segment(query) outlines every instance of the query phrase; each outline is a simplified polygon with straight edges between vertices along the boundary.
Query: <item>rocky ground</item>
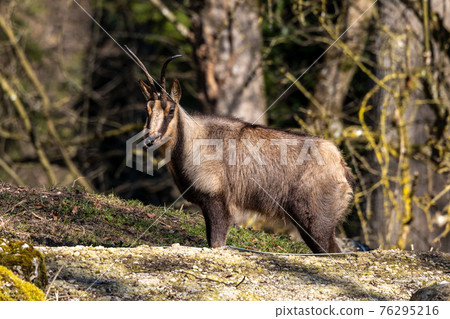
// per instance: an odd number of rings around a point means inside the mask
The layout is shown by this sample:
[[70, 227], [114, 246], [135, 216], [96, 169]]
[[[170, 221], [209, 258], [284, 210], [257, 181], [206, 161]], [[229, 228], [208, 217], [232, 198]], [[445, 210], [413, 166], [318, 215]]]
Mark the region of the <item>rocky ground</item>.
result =
[[312, 256], [272, 255], [238, 251], [227, 248], [215, 249], [184, 247], [176, 244], [170, 247], [150, 247], [144, 245], [129, 249], [123, 248], [88, 247], [83, 246], [69, 247], [38, 247], [45, 255], [50, 280], [56, 276], [49, 289], [47, 300], [409, 300], [412, 294], [420, 288], [445, 281], [450, 281], [450, 254], [434, 253], [409, 252], [397, 250], [363, 252], [337, 256]]
[[[24, 279], [40, 285], [48, 300], [409, 300], [418, 289], [450, 280], [450, 253], [389, 250], [379, 250], [334, 256], [315, 256], [246, 252], [229, 249], [207, 249], [203, 218], [198, 211], [147, 206], [135, 201], [125, 201], [117, 197], [89, 194], [78, 188], [34, 189], [0, 183], [0, 240], [2, 244], [0, 263]], [[283, 253], [309, 252], [305, 244], [291, 241], [287, 235], [276, 235], [254, 230], [235, 227], [230, 230], [227, 244], [255, 250]], [[39, 249], [43, 253], [49, 281], [36, 281], [39, 272], [44, 266], [36, 268], [32, 257], [28, 276], [23, 272], [28, 269], [14, 249], [6, 249], [8, 240], [24, 251], [30, 250], [29, 245]], [[10, 284], [7, 280], [0, 280], [0, 293], [3, 285]]]

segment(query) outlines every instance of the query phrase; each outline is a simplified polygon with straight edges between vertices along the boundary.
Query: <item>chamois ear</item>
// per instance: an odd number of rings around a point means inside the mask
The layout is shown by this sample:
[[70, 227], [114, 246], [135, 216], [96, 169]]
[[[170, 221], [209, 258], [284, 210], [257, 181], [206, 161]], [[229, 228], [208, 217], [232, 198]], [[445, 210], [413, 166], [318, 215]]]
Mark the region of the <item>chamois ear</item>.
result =
[[138, 79], [138, 83], [142, 92], [148, 102], [151, 98], [153, 93], [151, 87], [144, 82], [145, 81], [139, 80]]
[[173, 83], [170, 91], [170, 95], [173, 100], [178, 104], [181, 98], [181, 89], [179, 81], [176, 78]]

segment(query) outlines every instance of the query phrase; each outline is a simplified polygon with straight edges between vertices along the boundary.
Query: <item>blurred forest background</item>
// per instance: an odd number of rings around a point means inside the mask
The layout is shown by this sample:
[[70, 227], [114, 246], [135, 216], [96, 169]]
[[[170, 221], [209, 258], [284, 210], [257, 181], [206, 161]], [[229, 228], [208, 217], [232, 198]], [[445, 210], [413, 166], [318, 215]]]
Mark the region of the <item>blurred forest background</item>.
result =
[[[358, 238], [372, 247], [450, 251], [450, 0], [283, 0], [279, 1], [235, 0], [115, 0], [77, 0], [119, 44], [129, 46], [144, 62], [153, 76], [157, 78], [163, 61], [171, 55], [182, 54], [184, 58], [174, 61], [168, 68], [168, 78], [179, 78], [183, 90], [182, 105], [190, 112], [228, 114], [276, 127], [304, 131], [333, 140], [343, 152], [357, 179], [356, 194], [349, 221], [341, 230], [344, 236]], [[125, 166], [125, 141], [142, 129], [145, 118], [144, 99], [135, 81], [144, 75], [114, 41], [92, 21], [74, 0], [0, 0], [0, 180], [18, 185], [41, 186], [80, 184], [90, 191], [116, 194], [124, 198], [134, 198], [157, 205], [172, 202], [178, 194], [165, 167], [150, 176]], [[299, 80], [278, 100], [279, 96], [301, 75]]]

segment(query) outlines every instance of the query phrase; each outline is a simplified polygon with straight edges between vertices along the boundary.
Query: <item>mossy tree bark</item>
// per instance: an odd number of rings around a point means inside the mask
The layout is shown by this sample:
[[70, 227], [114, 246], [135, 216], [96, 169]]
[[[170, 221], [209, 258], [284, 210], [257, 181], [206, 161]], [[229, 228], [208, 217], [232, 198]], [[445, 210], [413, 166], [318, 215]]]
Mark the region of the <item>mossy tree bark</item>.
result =
[[[377, 78], [382, 79], [391, 75], [390, 87], [392, 91], [382, 90], [373, 98], [375, 124], [380, 134], [381, 152], [374, 155], [372, 160], [381, 174], [373, 178], [373, 184], [379, 183], [371, 199], [372, 208], [369, 222], [372, 230], [371, 241], [374, 246], [390, 247], [394, 246], [404, 249], [413, 249], [428, 250], [432, 245], [435, 249], [448, 250], [450, 246], [450, 237], [445, 228], [450, 208], [450, 194], [448, 185], [450, 180], [446, 151], [450, 134], [448, 123], [449, 119], [449, 94], [450, 80], [449, 73], [450, 67], [448, 44], [446, 48], [440, 37], [449, 31], [442, 25], [450, 23], [450, 1], [421, 1], [414, 4], [401, 0], [380, 0], [380, 35], [377, 40]], [[443, 2], [447, 2], [447, 7], [443, 7]]]

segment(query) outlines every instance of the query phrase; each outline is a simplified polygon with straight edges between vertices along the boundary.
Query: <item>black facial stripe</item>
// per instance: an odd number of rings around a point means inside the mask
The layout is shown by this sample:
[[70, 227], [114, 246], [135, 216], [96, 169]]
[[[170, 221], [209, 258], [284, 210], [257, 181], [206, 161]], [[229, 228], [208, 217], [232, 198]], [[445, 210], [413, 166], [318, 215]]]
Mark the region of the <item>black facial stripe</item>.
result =
[[171, 115], [169, 115], [165, 116], [161, 127], [160, 132], [162, 136], [165, 135], [166, 131], [168, 127], [168, 126], [173, 118], [173, 114]]
[[168, 113], [173, 106], [174, 108], [174, 103], [170, 101], [161, 101], [161, 108], [163, 109], [164, 113]]

